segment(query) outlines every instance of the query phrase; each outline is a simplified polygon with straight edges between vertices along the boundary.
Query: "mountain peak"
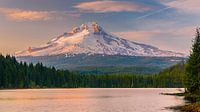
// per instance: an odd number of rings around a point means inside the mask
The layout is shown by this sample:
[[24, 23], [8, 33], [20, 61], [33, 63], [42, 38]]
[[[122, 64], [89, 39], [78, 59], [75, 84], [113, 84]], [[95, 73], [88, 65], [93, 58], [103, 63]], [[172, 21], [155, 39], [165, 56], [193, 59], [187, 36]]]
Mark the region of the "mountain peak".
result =
[[53, 39], [49, 42], [38, 47], [29, 47], [27, 50], [16, 53], [16, 56], [40, 56], [59, 55], [64, 54], [68, 57], [69, 56], [73, 56], [79, 54], [84, 54], [91, 55], [95, 54], [108, 55], [115, 55], [136, 56], [140, 56], [161, 57], [172, 57], [170, 56], [179, 57], [184, 57], [184, 54], [161, 50], [158, 48], [151, 46], [134, 42], [117, 37], [104, 31], [102, 27], [95, 22], [88, 22], [78, 27], [74, 27], [71, 32], [67, 33], [65, 33], [62, 35], [58, 37]]
[[101, 33], [103, 31], [102, 27], [99, 27], [101, 26], [96, 23], [98, 22], [90, 22], [83, 24], [79, 27], [74, 27], [71, 32], [71, 33], [76, 34], [74, 33], [83, 32], [81, 31], [86, 30], [90, 32], [97, 33]]

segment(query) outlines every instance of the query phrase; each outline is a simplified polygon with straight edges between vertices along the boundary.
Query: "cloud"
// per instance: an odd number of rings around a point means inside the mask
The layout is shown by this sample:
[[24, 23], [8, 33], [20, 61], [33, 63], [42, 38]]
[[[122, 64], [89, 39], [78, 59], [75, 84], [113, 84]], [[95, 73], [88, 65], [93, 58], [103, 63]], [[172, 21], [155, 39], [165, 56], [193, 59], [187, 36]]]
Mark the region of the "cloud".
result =
[[112, 12], [125, 12], [123, 11], [130, 12], [140, 12], [147, 11], [152, 9], [152, 7], [137, 3], [121, 1], [114, 1], [110, 0], [108, 1], [99, 1], [85, 2], [75, 5], [74, 8], [76, 8], [83, 12], [101, 13]]
[[2, 8], [0, 8], [0, 13], [3, 13], [8, 19], [13, 20], [19, 21], [26, 20], [36, 21], [41, 20], [46, 20], [50, 19], [50, 12], [44, 11], [30, 11], [18, 9]]
[[[179, 52], [188, 53], [189, 55], [189, 51], [192, 43], [191, 44], [191, 40], [195, 37], [195, 26], [186, 26], [184, 27], [175, 28], [167, 29], [159, 29], [145, 30], [131, 31], [117, 32], [113, 32], [113, 34], [114, 34], [121, 37], [129, 40], [138, 42], [143, 43], [149, 44], [155, 46], [159, 46], [159, 48], [166, 50], [178, 51]], [[183, 45], [184, 42], [184, 47]]]
[[148, 41], [150, 38], [151, 37], [161, 33], [161, 31], [159, 30], [152, 30], [150, 31], [143, 30], [139, 31], [132, 31], [118, 32], [114, 32], [115, 35], [122, 37], [129, 40], [140, 41], [140, 42], [143, 41]]
[[200, 0], [177, 0], [173, 1], [170, 1], [166, 2], [168, 1], [162, 2], [160, 2], [167, 6], [178, 10], [178, 11], [190, 13], [199, 13], [200, 11], [200, 6], [199, 6], [200, 4]]
[[61, 18], [65, 16], [76, 16], [76, 17], [80, 15], [76, 13], [71, 11], [38, 11], [24, 10], [20, 9], [8, 8], [0, 8], [0, 13], [4, 14], [4, 16], [10, 20], [15, 21], [44, 21], [52, 19]]
[[[180, 38], [184, 37], [193, 38], [194, 36], [195, 31], [195, 27], [193, 26], [188, 26], [186, 27], [177, 28], [173, 28], [166, 30], [157, 29], [147, 30], [132, 31], [118, 32], [114, 32], [114, 34], [130, 40], [148, 40], [152, 37], [160, 36], [160, 38], [162, 38], [168, 36], [168, 39], [169, 38], [178, 37], [176, 38], [180, 37]], [[170, 34], [171, 37], [169, 37]], [[162, 36], [164, 37], [161, 37]]]

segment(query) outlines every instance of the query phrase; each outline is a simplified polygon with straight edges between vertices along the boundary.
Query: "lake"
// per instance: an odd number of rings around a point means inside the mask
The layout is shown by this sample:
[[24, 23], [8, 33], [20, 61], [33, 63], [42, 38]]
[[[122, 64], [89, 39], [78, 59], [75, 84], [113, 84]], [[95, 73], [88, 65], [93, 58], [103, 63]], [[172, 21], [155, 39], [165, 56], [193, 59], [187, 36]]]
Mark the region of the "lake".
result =
[[160, 93], [167, 93], [180, 92], [180, 89], [167, 89], [161, 88], [157, 89], [151, 88], [142, 89], [138, 88], [130, 89], [120, 89], [122, 88], [114, 89], [95, 89], [30, 89], [8, 90], [0, 90], [0, 112], [173, 112], [173, 110], [166, 109], [166, 107], [175, 106], [184, 104], [184, 101], [182, 97], [171, 96], [165, 95], [160, 95]]

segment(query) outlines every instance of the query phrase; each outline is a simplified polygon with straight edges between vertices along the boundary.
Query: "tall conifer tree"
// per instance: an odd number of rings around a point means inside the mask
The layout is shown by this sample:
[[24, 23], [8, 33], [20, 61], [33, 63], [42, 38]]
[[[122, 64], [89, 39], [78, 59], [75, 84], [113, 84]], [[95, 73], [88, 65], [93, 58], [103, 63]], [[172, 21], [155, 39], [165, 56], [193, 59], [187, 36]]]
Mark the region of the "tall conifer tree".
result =
[[196, 31], [196, 36], [193, 42], [192, 48], [192, 52], [191, 50], [190, 56], [187, 63], [186, 70], [186, 84], [185, 82], [187, 90], [187, 91], [191, 93], [199, 93], [200, 91], [200, 30], [198, 27]]

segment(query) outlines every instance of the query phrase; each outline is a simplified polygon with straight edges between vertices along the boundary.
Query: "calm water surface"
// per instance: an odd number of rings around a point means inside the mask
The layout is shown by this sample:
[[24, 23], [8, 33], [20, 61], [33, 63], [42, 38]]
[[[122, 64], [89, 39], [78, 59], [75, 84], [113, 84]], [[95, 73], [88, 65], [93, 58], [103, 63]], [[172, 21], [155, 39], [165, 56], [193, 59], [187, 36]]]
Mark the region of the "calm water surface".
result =
[[28, 89], [24, 90], [0, 90], [0, 112], [173, 112], [173, 110], [166, 109], [166, 107], [181, 105], [185, 103], [181, 97], [161, 95], [158, 93], [169, 92], [179, 92], [179, 89], [34, 89], [30, 90]]

